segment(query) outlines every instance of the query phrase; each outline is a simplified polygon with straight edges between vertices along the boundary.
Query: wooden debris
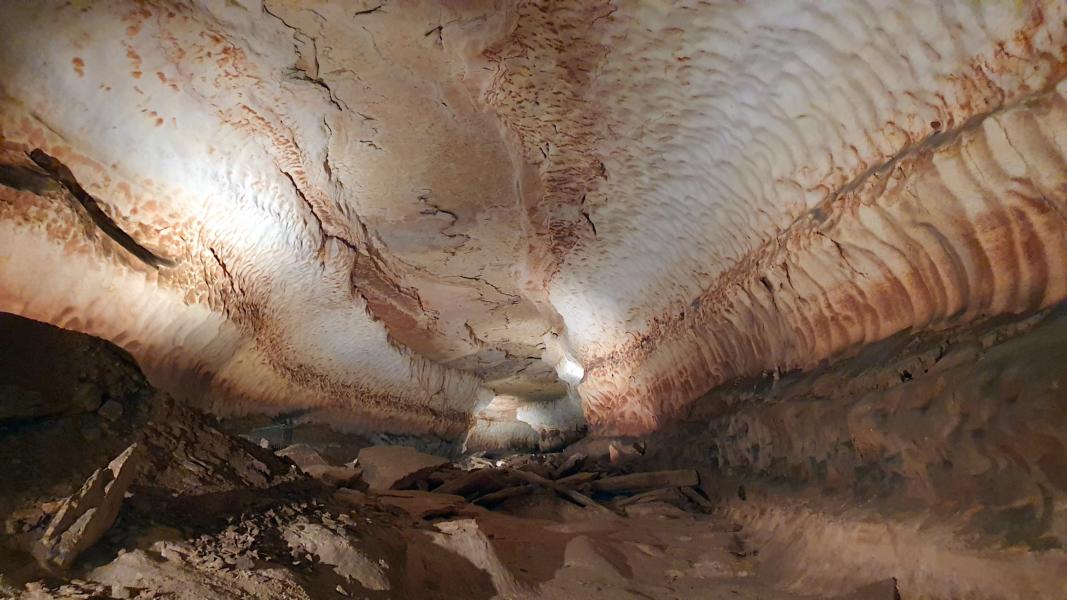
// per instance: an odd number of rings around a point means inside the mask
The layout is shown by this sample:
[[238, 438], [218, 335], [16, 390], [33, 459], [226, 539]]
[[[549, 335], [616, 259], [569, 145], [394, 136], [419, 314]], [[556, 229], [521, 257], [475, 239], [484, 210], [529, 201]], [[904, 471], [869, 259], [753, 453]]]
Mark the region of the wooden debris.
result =
[[714, 511], [715, 507], [714, 504], [704, 497], [700, 491], [694, 488], [688, 487], [679, 487], [678, 491], [698, 506], [702, 511], [710, 513]]
[[455, 468], [450, 465], [442, 465], [438, 467], [420, 470], [405, 476], [396, 482], [390, 489], [403, 490], [408, 489], [427, 491], [432, 490], [457, 478], [465, 476], [467, 472]]
[[635, 504], [625, 507], [624, 511], [627, 516], [634, 517], [643, 517], [666, 518], [676, 519], [681, 518], [691, 518], [690, 513], [670, 503], [661, 501], [649, 501]]
[[576, 488], [595, 480], [599, 478], [599, 473], [591, 472], [580, 472], [567, 476], [557, 480], [557, 483], [571, 487]]
[[623, 508], [627, 506], [644, 502], [678, 500], [679, 497], [677, 488], [661, 488], [618, 499], [612, 503], [617, 508]]
[[586, 455], [582, 453], [573, 454], [557, 467], [552, 474], [552, 479], [557, 480], [564, 476], [568, 475], [573, 471], [586, 459]]
[[433, 490], [442, 494], [454, 494], [467, 497], [479, 496], [499, 490], [507, 485], [504, 473], [496, 469], [478, 469], [464, 474], [449, 481]]
[[533, 473], [543, 478], [548, 479], [552, 477], [553, 469], [547, 464], [530, 462], [514, 468], [514, 470], [520, 470], [524, 472]]
[[687, 487], [699, 485], [699, 476], [695, 470], [689, 470], [659, 471], [637, 473], [606, 478], [594, 481], [589, 485], [593, 491], [615, 493], [636, 492], [645, 490], [668, 487]]
[[552, 489], [560, 495], [582, 506], [595, 509], [603, 512], [615, 514], [615, 512], [601, 504], [582, 494], [555, 482], [546, 479], [534, 473], [525, 471], [513, 470], [510, 472], [517, 477], [531, 483]]
[[416, 519], [426, 519], [449, 516], [462, 512], [465, 506], [469, 507], [462, 496], [412, 490], [390, 490], [378, 492], [377, 499], [382, 505], [398, 507]]
[[869, 584], [857, 589], [850, 593], [839, 596], [835, 596], [833, 600], [898, 600], [901, 598], [895, 578], [890, 578]]
[[492, 506], [503, 502], [512, 498], [519, 497], [530, 494], [536, 489], [534, 485], [524, 485], [513, 486], [489, 493], [473, 500], [473, 503], [483, 506]]
[[491, 468], [496, 466], [493, 462], [484, 458], [471, 456], [469, 459], [471, 463], [478, 466], [482, 468]]

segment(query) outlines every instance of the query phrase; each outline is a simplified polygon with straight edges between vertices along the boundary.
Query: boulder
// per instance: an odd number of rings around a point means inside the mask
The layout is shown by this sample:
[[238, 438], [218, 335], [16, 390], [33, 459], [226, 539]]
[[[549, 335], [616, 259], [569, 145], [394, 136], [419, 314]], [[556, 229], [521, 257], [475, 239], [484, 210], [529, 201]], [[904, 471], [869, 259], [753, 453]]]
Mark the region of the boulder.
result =
[[50, 522], [44, 534], [34, 549], [34, 557], [46, 568], [68, 569], [79, 554], [100, 540], [112, 525], [119, 514], [124, 496], [143, 459], [142, 448], [135, 442], [105, 468], [95, 471], [78, 492], [64, 501]]
[[347, 580], [354, 580], [368, 590], [383, 591], [390, 589], [390, 583], [383, 569], [384, 564], [352, 545], [350, 537], [334, 531], [322, 525], [310, 523], [308, 524], [292, 524], [284, 530], [282, 537], [291, 548], [315, 556], [319, 562], [330, 565], [337, 574]]
[[363, 469], [362, 475], [364, 480], [372, 490], [388, 490], [396, 483], [408, 477], [424, 471], [432, 470], [448, 462], [445, 458], [422, 453], [413, 448], [402, 446], [374, 446], [362, 449], [359, 453], [358, 463]]

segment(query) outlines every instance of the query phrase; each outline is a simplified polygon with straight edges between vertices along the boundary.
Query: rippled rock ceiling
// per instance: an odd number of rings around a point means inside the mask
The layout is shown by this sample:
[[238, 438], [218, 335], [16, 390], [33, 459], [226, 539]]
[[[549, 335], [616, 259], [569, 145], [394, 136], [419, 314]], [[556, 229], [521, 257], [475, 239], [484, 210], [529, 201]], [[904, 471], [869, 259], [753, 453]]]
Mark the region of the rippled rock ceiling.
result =
[[462, 438], [476, 415], [492, 409], [542, 429], [574, 427], [583, 417], [595, 433], [642, 434], [658, 428], [711, 389], [738, 378], [811, 369], [901, 332], [933, 330], [1053, 307], [1067, 296], [1067, 5], [1057, 0], [881, 2], [498, 2], [242, 0], [191, 2], [73, 2], [4, 2], [0, 11], [0, 309], [109, 338], [132, 352], [157, 384], [223, 414], [298, 413], [340, 426]]

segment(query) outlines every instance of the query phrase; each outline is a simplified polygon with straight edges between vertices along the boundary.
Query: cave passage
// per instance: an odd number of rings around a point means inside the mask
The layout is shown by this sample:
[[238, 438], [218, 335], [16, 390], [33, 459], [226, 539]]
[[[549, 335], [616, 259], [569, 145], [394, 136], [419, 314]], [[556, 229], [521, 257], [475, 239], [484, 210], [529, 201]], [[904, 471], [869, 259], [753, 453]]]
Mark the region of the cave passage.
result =
[[1067, 597], [1067, 6], [1062, 0], [679, 0], [675, 2], [608, 0], [46, 0], [0, 4], [0, 598], [361, 598], [1055, 599]]

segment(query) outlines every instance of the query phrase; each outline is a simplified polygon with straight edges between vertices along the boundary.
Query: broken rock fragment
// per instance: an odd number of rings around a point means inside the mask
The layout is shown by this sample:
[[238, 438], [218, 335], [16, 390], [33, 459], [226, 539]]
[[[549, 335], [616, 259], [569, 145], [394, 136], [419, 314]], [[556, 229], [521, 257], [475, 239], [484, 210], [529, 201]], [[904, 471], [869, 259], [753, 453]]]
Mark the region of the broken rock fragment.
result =
[[142, 448], [135, 442], [105, 468], [95, 471], [78, 492], [65, 500], [53, 518], [34, 550], [35, 558], [46, 568], [67, 569], [81, 553], [97, 542], [113, 524], [119, 513], [124, 496], [143, 459]]

